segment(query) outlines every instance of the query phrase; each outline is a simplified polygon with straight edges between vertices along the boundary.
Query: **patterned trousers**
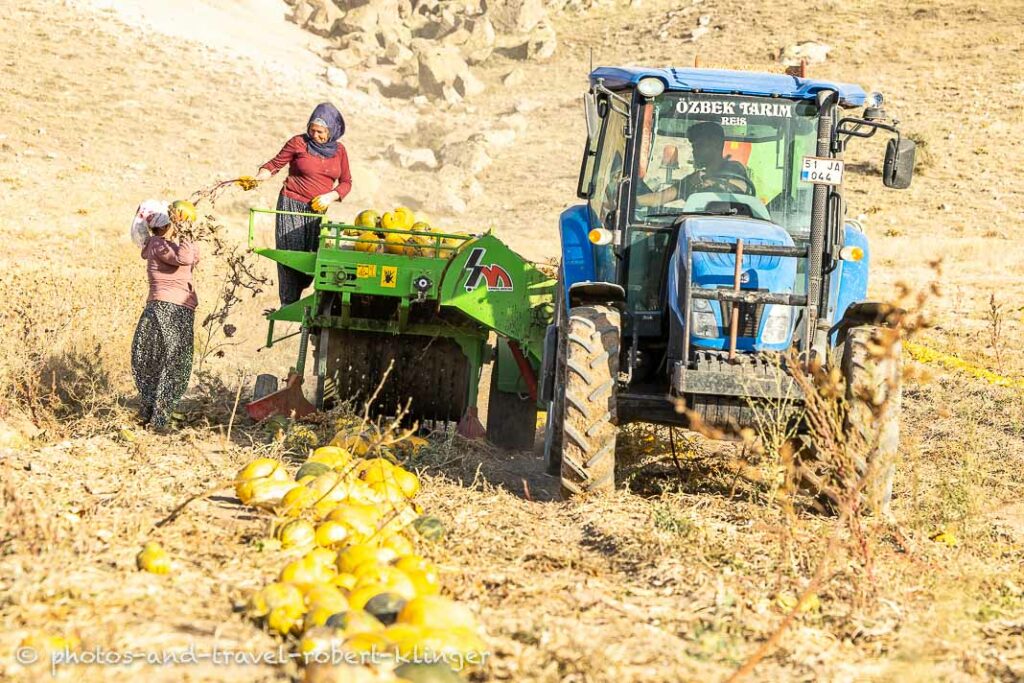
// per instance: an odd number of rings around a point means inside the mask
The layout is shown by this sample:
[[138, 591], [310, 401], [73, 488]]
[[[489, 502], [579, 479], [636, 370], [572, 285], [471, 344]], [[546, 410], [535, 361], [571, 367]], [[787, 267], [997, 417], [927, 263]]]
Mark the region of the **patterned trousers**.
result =
[[187, 307], [160, 301], [149, 301], [138, 322], [132, 345], [132, 369], [134, 380], [141, 397], [143, 416], [155, 427], [167, 427], [172, 412], [187, 389], [193, 361], [194, 310]]
[[[276, 248], [287, 250], [313, 252], [317, 251], [321, 224], [321, 219], [316, 217], [277, 214], [276, 219]], [[282, 306], [295, 302], [301, 297], [302, 290], [312, 283], [312, 277], [280, 264], [277, 266], [279, 285], [279, 296]], [[309, 204], [287, 197], [283, 193], [279, 195], [277, 210], [284, 211], [312, 213], [313, 209]]]

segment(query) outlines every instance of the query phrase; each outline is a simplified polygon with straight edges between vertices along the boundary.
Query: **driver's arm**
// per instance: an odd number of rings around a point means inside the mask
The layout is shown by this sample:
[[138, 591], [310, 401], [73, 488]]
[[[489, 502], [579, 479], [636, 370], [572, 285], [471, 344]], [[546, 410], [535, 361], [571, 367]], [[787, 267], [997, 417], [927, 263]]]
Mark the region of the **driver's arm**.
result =
[[655, 191], [644, 194], [638, 194], [636, 200], [637, 204], [643, 206], [662, 206], [679, 198], [679, 185], [675, 183], [659, 191]]
[[694, 184], [697, 179], [695, 172], [675, 181], [667, 187], [659, 191], [645, 194], [637, 194], [636, 203], [642, 206], [662, 206], [674, 201], [687, 198], [694, 190]]

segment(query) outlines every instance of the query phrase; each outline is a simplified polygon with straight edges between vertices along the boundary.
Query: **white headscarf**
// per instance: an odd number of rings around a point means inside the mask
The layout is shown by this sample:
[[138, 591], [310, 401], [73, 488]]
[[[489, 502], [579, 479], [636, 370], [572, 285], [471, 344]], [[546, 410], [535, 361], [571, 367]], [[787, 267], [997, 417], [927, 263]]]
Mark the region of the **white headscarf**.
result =
[[143, 201], [138, 207], [131, 226], [130, 237], [137, 246], [142, 247], [150, 235], [152, 229], [157, 229], [167, 226], [170, 222], [167, 203], [159, 200], [151, 200]]

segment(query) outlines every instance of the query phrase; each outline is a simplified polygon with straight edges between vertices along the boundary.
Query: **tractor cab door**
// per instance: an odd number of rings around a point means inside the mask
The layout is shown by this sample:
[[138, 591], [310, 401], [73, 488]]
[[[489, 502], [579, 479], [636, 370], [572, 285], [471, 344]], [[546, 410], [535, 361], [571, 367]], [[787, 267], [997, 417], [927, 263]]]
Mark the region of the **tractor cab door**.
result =
[[[624, 207], [622, 223], [626, 226], [623, 244], [623, 270], [622, 278], [626, 294], [626, 307], [625, 332], [631, 336], [635, 325], [638, 336], [660, 336], [662, 332], [662, 320], [666, 298], [665, 288], [668, 262], [675, 244], [674, 229], [668, 226], [643, 224], [630, 219], [633, 207]], [[634, 181], [636, 193], [665, 187], [676, 179], [680, 167], [678, 146], [670, 144], [653, 149], [655, 122], [655, 106], [647, 101], [639, 108], [636, 175]]]
[[[626, 168], [628, 122], [626, 116], [615, 107], [608, 106], [604, 111], [597, 149], [589, 200], [590, 229], [603, 228], [615, 231], [621, 202], [627, 196], [625, 190], [628, 186]], [[613, 247], [609, 244], [602, 246], [594, 246], [596, 280], [606, 282], [618, 282]]]

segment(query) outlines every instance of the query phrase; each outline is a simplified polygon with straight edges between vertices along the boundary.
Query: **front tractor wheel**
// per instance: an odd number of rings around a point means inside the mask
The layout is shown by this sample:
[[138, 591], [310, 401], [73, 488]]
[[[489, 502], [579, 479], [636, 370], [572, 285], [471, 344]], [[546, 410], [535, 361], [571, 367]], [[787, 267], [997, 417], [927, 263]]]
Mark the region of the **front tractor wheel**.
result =
[[867, 452], [854, 463], [859, 477], [872, 471], [866, 492], [872, 505], [886, 513], [892, 496], [892, 488], [900, 435], [900, 416], [902, 404], [902, 347], [899, 339], [885, 344], [881, 339], [882, 328], [864, 325], [852, 328], [839, 348], [846, 388], [847, 409], [844, 426], [850, 438], [865, 445]]
[[573, 307], [570, 311], [564, 342], [565, 359], [556, 389], [555, 401], [559, 403], [562, 433], [561, 484], [563, 496], [613, 491], [615, 483], [616, 402], [620, 336], [620, 314], [614, 307], [603, 305]]
[[837, 512], [850, 487], [866, 476], [864, 495], [871, 509], [887, 515], [892, 493], [895, 464], [898, 455], [902, 390], [901, 344], [899, 339], [887, 339], [882, 328], [866, 325], [850, 328], [843, 340], [835, 349], [832, 362], [840, 371], [844, 381], [845, 393], [841, 399], [842, 434], [833, 438], [836, 444], [832, 449], [821, 450], [815, 442], [816, 435], [810, 434], [810, 441], [800, 459], [799, 477], [807, 492], [816, 495], [826, 511]]

